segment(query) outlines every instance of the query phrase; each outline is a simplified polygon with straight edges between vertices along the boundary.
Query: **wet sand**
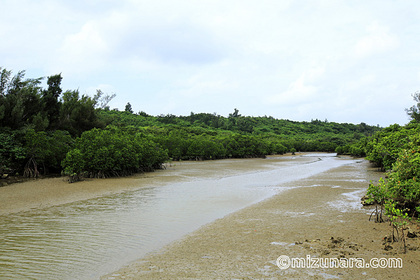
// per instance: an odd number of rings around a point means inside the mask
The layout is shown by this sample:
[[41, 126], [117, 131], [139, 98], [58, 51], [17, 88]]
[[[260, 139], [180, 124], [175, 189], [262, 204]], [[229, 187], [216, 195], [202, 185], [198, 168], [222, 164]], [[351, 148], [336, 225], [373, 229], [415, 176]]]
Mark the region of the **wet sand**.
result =
[[26, 181], [22, 183], [13, 184], [6, 186], [0, 188], [0, 215], [3, 215], [23, 211], [27, 211], [31, 209], [36, 209], [69, 203], [76, 201], [94, 198], [114, 193], [126, 191], [136, 187], [136, 180], [131, 177], [127, 178], [98, 179], [69, 184], [64, 176], [59, 178], [51, 178]]
[[119, 268], [128, 263], [144, 256], [149, 252], [157, 250], [208, 223], [271, 196], [276, 193], [278, 182], [288, 182], [297, 178], [305, 178], [313, 173], [343, 164], [330, 155], [325, 155], [325, 163], [317, 155], [309, 157], [276, 156], [265, 159], [251, 159], [172, 163], [168, 169], [152, 173], [140, 174], [127, 178], [92, 180], [69, 184], [62, 178], [42, 180], [35, 180], [0, 188], [1, 205], [2, 213], [10, 213], [1, 216], [0, 241], [0, 278], [13, 279], [17, 277], [39, 279], [96, 279]]
[[[353, 172], [368, 168], [368, 164], [364, 162], [357, 165], [343, 166], [289, 185], [297, 187], [229, 215], [205, 226], [158, 252], [153, 253], [113, 273], [102, 277], [101, 279], [286, 279], [420, 279], [420, 263], [419, 238], [408, 238], [409, 249], [406, 255], [402, 253], [401, 241], [390, 245], [394, 248], [388, 251], [384, 250], [383, 237], [392, 231], [387, 223], [376, 223], [368, 221], [370, 210], [360, 208], [360, 198], [367, 186], [366, 181], [348, 178]], [[323, 258], [362, 258], [367, 262], [373, 258], [403, 258], [403, 268], [293, 268], [282, 270], [276, 266], [276, 258], [284, 254], [292, 258], [306, 258], [307, 256]], [[367, 175], [374, 181], [382, 174], [371, 172]]]
[[[54, 206], [94, 198], [141, 188], [146, 186], [172, 183], [177, 181], [188, 180], [195, 177], [203, 177], [203, 173], [212, 176], [206, 169], [216, 170], [221, 177], [243, 172], [261, 170], [267, 169], [268, 161], [272, 160], [275, 161], [282, 157], [286, 157], [289, 155], [284, 155], [265, 159], [232, 159], [200, 162], [190, 161], [167, 164], [165, 169], [135, 175], [126, 177], [101, 179], [86, 179], [82, 181], [69, 184], [66, 177], [27, 180], [21, 183], [12, 184], [0, 187], [0, 215]], [[304, 161], [308, 159], [298, 158], [296, 160]], [[183, 170], [179, 174], [177, 170]], [[193, 165], [193, 169], [188, 167]]]
[[[339, 167], [306, 179], [283, 185], [292, 188], [273, 197], [226, 216], [209, 224], [156, 252], [150, 253], [146, 257], [132, 263], [111, 274], [104, 276], [100, 279], [299, 279], [420, 279], [420, 245], [419, 238], [408, 238], [409, 249], [407, 254], [403, 254], [400, 242], [392, 244], [393, 250], [384, 251], [383, 236], [391, 234], [391, 229], [387, 223], [378, 224], [368, 221], [370, 211], [360, 207], [360, 199], [367, 186], [366, 177], [375, 182], [381, 174], [372, 171], [362, 174], [370, 165], [365, 161], [358, 164]], [[189, 179], [178, 175], [175, 167], [165, 170], [122, 178], [89, 180], [69, 185], [64, 178], [56, 178], [30, 181], [0, 188], [0, 215], [63, 204], [135, 189], [150, 184], [155, 184]], [[364, 258], [367, 262], [372, 258], [402, 257], [403, 261], [403, 268], [373, 269], [346, 268], [324, 269], [292, 269], [280, 270], [276, 265], [276, 259], [281, 255], [304, 258], [308, 255], [315, 257], [329, 257]], [[225, 172], [232, 172], [265, 168], [267, 160], [252, 159], [253, 165], [239, 159], [233, 166], [231, 160], [213, 163], [233, 169]], [[186, 162], [177, 164], [188, 168], [189, 163], [194, 165], [194, 173], [201, 174], [199, 162]], [[361, 174], [366, 178], [352, 178], [355, 174]], [[207, 163], [202, 165], [203, 169], [209, 167]]]

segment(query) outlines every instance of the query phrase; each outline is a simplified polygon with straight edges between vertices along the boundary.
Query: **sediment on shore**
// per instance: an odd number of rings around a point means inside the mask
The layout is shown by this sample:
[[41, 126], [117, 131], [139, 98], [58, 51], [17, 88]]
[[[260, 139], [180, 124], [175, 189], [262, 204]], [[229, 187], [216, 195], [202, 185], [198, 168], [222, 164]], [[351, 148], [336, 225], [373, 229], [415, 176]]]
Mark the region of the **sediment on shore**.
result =
[[[343, 166], [298, 182], [291, 183], [288, 187], [295, 187], [269, 199], [236, 212], [203, 227], [182, 239], [169, 245], [159, 252], [155, 252], [113, 273], [104, 276], [100, 279], [284, 279], [414, 279], [420, 279], [420, 246], [418, 237], [407, 240], [410, 248], [406, 254], [402, 253], [401, 242], [392, 244], [392, 249], [385, 250], [383, 237], [390, 233], [391, 229], [387, 223], [368, 222], [370, 210], [361, 207], [360, 199], [367, 187], [369, 180], [378, 181], [380, 174], [371, 170], [364, 173], [360, 170], [368, 170], [368, 163], [364, 161], [359, 164]], [[323, 258], [362, 258], [367, 262], [374, 258], [402, 258], [404, 268], [292, 268], [281, 270], [276, 264], [276, 259], [282, 255], [304, 259], [308, 256]], [[362, 173], [360, 178], [348, 177], [356, 173]]]

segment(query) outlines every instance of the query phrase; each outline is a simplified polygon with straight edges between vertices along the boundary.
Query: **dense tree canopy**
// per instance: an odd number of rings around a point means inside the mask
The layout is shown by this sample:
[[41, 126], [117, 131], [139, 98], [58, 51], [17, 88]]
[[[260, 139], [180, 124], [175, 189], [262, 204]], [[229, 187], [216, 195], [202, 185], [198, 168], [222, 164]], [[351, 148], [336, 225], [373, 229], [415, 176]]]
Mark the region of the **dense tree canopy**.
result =
[[420, 215], [420, 92], [415, 93], [413, 97], [416, 104], [406, 110], [411, 120], [409, 124], [402, 126], [395, 124], [384, 129], [364, 123], [354, 124], [314, 120], [307, 122], [299, 122], [265, 116], [254, 117], [241, 115], [236, 108], [226, 117], [213, 113], [192, 113], [188, 116], [177, 116], [172, 114], [150, 115], [143, 111], [135, 114], [129, 101], [124, 111], [110, 110], [108, 104], [115, 96], [98, 90], [94, 96], [81, 95], [78, 90], [62, 90], [61, 85], [63, 77], [59, 74], [46, 77], [47, 88], [42, 88], [43, 78], [27, 79], [23, 70], [13, 75], [11, 71], [0, 67], [0, 179], [11, 173], [31, 177], [37, 177], [48, 173], [67, 174], [71, 183], [83, 177], [99, 177], [120, 176], [162, 168], [167, 160], [206, 160], [232, 158], [265, 157], [266, 155], [313, 151], [332, 152], [365, 157], [388, 173], [387, 179], [381, 179], [377, 185], [370, 184], [367, 193], [367, 201], [380, 204], [381, 214], [383, 207], [393, 226], [403, 233], [407, 221]]
[[73, 149], [68, 152], [63, 161], [63, 165], [65, 173], [71, 176], [78, 176], [85, 172], [91, 177], [96, 177], [119, 176], [141, 171], [151, 171], [161, 166], [168, 156], [166, 151], [158, 144], [152, 141], [149, 137], [142, 133], [135, 130], [131, 130], [119, 129], [115, 127], [110, 127], [106, 130], [98, 129], [93, 129], [85, 132], [77, 139]]
[[362, 140], [380, 130], [378, 126], [370, 126], [364, 123], [358, 124], [345, 124], [316, 120], [308, 122], [298, 122], [265, 116], [259, 117], [243, 116], [236, 108], [226, 117], [213, 113], [192, 113], [188, 116], [177, 116], [170, 114], [162, 114], [155, 117], [142, 111], [135, 114], [129, 101], [124, 111], [110, 110], [108, 104], [115, 96], [98, 90], [94, 96], [81, 95], [78, 90], [62, 90], [61, 85], [63, 77], [59, 74], [46, 77], [46, 89], [41, 86], [44, 78], [26, 79], [25, 72], [21, 71], [14, 75], [8, 70], [0, 67], [0, 144], [1, 173], [18, 173], [33, 177], [52, 172], [63, 172], [67, 174], [101, 177], [122, 175], [159, 168], [165, 160], [200, 160], [229, 158], [262, 157], [271, 154], [282, 154], [289, 151], [323, 151], [332, 152], [339, 148], [343, 153]]
[[419, 94], [415, 94], [414, 99], [418, 104], [406, 110], [411, 118], [411, 122], [404, 126], [395, 124], [375, 133], [374, 135], [368, 138], [364, 138], [355, 143], [339, 147], [338, 150], [341, 152], [357, 155], [363, 154], [368, 159], [382, 169], [387, 171], [387, 178], [380, 180], [378, 184], [370, 184], [367, 193], [367, 201], [381, 205], [380, 215], [377, 212], [377, 221], [382, 221], [382, 210], [384, 210], [394, 228], [403, 232], [407, 223], [415, 217], [420, 218], [420, 185], [419, 181], [420, 175], [420, 124], [417, 118], [419, 103]]

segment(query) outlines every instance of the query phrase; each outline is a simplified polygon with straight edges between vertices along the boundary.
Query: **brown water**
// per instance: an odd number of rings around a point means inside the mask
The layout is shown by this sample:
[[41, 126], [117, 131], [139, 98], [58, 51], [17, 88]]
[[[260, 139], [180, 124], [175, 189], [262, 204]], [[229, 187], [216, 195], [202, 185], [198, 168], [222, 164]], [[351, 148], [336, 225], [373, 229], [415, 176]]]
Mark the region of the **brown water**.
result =
[[102, 275], [116, 270], [123, 265], [158, 249], [207, 223], [278, 193], [292, 186], [291, 182], [300, 180], [346, 164], [355, 164], [356, 160], [335, 157], [331, 154], [310, 154], [303, 156], [270, 157], [265, 159], [228, 160], [178, 163], [164, 171], [152, 174], [153, 180], [139, 177], [138, 188], [121, 193], [35, 210], [0, 216], [0, 279], [95, 279]]

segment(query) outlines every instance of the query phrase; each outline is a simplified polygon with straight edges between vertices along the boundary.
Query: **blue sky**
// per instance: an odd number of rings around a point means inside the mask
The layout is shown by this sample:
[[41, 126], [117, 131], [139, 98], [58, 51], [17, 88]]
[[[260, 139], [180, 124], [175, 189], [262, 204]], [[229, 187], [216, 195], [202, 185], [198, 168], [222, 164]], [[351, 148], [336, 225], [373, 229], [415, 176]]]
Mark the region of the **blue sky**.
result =
[[94, 95], [97, 89], [116, 96], [110, 104], [111, 108], [124, 109], [126, 103], [130, 102], [135, 112], [144, 111], [153, 115], [165, 114], [188, 115], [192, 112], [215, 113], [226, 116], [237, 107], [242, 115], [264, 116], [301, 121], [315, 119], [386, 126], [394, 123], [405, 124], [409, 120], [404, 110], [414, 104], [411, 95], [420, 89], [420, 2], [415, 0], [346, 0], [310, 0], [254, 1], [208, 0], [192, 1], [78, 0], [74, 1], [54, 0], [1, 0], [0, 23], [0, 66], [12, 71], [27, 70], [27, 77], [32, 78], [62, 73], [64, 89], [78, 89], [83, 94]]

